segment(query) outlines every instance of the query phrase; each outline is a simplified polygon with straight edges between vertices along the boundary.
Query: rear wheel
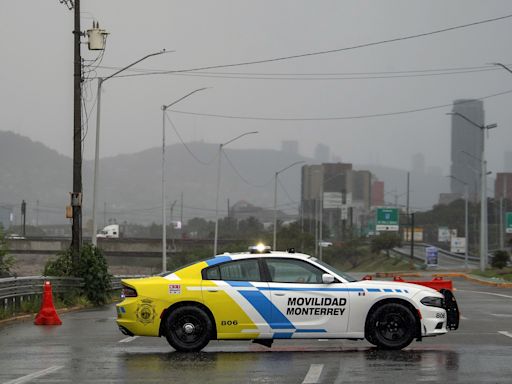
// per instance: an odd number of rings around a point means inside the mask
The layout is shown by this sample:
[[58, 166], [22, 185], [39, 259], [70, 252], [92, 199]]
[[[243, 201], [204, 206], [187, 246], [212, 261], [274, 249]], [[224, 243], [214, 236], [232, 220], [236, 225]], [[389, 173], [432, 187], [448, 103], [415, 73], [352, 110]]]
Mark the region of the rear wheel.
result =
[[375, 309], [369, 316], [367, 327], [366, 336], [367, 340], [373, 344], [383, 349], [402, 349], [409, 345], [415, 337], [416, 323], [416, 319], [410, 309], [405, 305], [398, 303], [387, 303]]
[[211, 337], [212, 331], [212, 324], [210, 318], [202, 309], [195, 306], [184, 306], [174, 309], [167, 318], [166, 323], [166, 330], [165, 335], [167, 340], [172, 347], [178, 351], [185, 352], [194, 352], [199, 351], [207, 345]]

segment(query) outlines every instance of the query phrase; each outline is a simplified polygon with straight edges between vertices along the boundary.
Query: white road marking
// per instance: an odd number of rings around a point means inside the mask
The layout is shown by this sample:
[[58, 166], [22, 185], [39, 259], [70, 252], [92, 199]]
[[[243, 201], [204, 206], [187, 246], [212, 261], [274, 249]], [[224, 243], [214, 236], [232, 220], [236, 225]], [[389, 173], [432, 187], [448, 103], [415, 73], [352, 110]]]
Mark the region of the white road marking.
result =
[[512, 314], [493, 314], [491, 313], [492, 316], [498, 317], [502, 317], [507, 318], [512, 317]]
[[463, 320], [470, 320], [468, 318], [464, 316], [460, 316], [460, 319]]
[[318, 381], [321, 375], [324, 365], [322, 364], [311, 364], [309, 370], [302, 383], [303, 384], [314, 384], [318, 383]]
[[52, 367], [21, 377], [4, 383], [5, 384], [21, 384], [26, 383], [34, 379], [44, 376], [48, 375], [61, 369], [65, 367], [62, 366], [52, 366]]
[[497, 332], [505, 336], [512, 338], [512, 334], [511, 332], [503, 331], [499, 331]]
[[490, 295], [507, 298], [512, 299], [512, 296], [510, 295], [499, 294], [495, 293], [479, 291], [465, 290], [458, 290], [458, 292], [464, 292], [477, 293], [481, 294]]
[[128, 337], [119, 341], [119, 343], [128, 343], [133, 341], [138, 338], [140, 337], [138, 336], [134, 336], [132, 337]]

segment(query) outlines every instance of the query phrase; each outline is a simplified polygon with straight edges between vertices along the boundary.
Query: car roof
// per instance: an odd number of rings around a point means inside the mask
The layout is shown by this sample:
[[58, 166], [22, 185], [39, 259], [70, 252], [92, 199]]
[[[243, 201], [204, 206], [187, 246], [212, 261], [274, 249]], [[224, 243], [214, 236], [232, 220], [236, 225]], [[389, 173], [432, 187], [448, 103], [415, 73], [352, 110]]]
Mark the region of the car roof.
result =
[[242, 259], [247, 258], [265, 258], [278, 257], [283, 258], [304, 259], [302, 260], [310, 259], [312, 256], [306, 254], [298, 253], [293, 253], [282, 251], [269, 251], [271, 252], [261, 253], [256, 252], [254, 253], [248, 252], [244, 252], [232, 253], [228, 252], [221, 254], [215, 256], [215, 258], [225, 257], [227, 256], [234, 260]]

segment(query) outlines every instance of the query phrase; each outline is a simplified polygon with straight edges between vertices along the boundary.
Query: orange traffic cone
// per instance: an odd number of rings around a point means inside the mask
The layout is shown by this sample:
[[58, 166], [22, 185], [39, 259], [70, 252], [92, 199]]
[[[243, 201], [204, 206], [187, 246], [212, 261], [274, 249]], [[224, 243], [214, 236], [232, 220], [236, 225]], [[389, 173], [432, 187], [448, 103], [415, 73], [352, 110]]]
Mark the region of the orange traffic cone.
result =
[[53, 302], [52, 293], [52, 289], [50, 281], [45, 281], [43, 288], [43, 300], [41, 308], [34, 321], [34, 325], [61, 325], [62, 323], [55, 309]]

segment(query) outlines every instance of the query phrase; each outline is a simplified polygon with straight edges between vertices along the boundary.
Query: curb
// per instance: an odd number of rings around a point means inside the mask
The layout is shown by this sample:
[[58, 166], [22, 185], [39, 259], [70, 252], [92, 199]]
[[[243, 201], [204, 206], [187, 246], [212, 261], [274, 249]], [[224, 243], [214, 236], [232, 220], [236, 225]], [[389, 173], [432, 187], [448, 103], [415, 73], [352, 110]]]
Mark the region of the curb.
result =
[[[11, 323], [19, 321], [23, 321], [34, 320], [36, 313], [30, 313], [28, 314], [20, 315], [0, 320], [0, 327]], [[56, 310], [58, 314], [63, 314], [65, 313], [79, 311], [79, 310], [88, 308], [89, 307], [81, 306], [74, 306], [76, 307], [62, 308]]]
[[469, 281], [486, 286], [496, 287], [501, 288], [512, 288], [512, 283], [504, 282], [503, 283], [483, 280], [465, 273], [457, 273], [453, 272], [455, 273], [440, 273], [432, 274], [433, 277], [454, 277], [463, 278]]

